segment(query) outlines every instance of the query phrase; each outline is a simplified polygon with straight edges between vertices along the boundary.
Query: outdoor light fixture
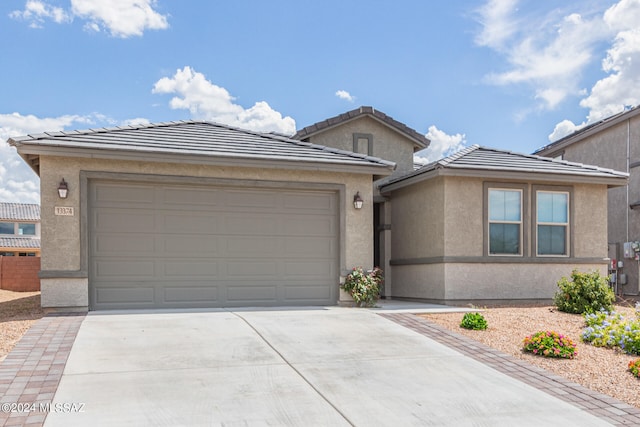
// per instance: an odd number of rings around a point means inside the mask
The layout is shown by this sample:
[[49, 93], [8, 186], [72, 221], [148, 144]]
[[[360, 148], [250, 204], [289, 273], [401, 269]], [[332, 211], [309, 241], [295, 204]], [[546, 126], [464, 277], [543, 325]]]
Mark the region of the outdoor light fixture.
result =
[[360, 195], [358, 191], [354, 197], [353, 202], [355, 209], [361, 209], [363, 205], [363, 200]]
[[68, 185], [64, 179], [64, 177], [61, 182], [60, 182], [57, 190], [60, 198], [63, 199], [67, 198], [68, 192]]

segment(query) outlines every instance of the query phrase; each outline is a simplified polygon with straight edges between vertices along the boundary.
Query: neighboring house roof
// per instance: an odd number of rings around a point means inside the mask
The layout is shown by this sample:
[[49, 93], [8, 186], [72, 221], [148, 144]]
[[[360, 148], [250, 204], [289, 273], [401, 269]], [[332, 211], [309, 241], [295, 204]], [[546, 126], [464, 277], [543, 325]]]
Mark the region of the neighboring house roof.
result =
[[380, 191], [389, 191], [440, 175], [471, 176], [489, 178], [510, 178], [534, 181], [556, 181], [602, 183], [611, 186], [617, 186], [626, 185], [628, 173], [598, 167], [537, 156], [514, 153], [510, 151], [486, 148], [477, 145], [473, 145], [445, 158], [428, 164], [417, 170], [390, 180], [380, 187]]
[[376, 110], [370, 106], [363, 106], [358, 108], [303, 128], [296, 133], [292, 138], [303, 140], [326, 130], [343, 124], [350, 121], [366, 116], [370, 117], [400, 133], [412, 141], [418, 149], [428, 148], [430, 140], [420, 133], [380, 111]]
[[245, 166], [249, 165], [303, 169], [305, 168], [354, 171], [384, 175], [390, 174], [395, 167], [395, 163], [378, 158], [313, 144], [273, 134], [259, 133], [205, 121], [179, 121], [165, 123], [72, 131], [54, 132], [10, 138], [7, 143], [18, 148], [18, 152], [35, 171], [39, 174], [39, 155], [44, 154], [60, 156], [95, 157], [149, 161], [166, 161], [190, 163], [204, 163]]
[[10, 237], [0, 237], [0, 248], [25, 249], [40, 249], [40, 238]]
[[0, 202], [0, 221], [6, 220], [13, 221], [40, 221], [40, 206], [37, 204], [10, 203]]
[[562, 149], [587, 137], [600, 132], [611, 127], [636, 116], [640, 115], [640, 105], [632, 108], [606, 118], [602, 120], [584, 127], [577, 131], [571, 134], [549, 144], [536, 150], [533, 154], [540, 155], [547, 155], [557, 152]]

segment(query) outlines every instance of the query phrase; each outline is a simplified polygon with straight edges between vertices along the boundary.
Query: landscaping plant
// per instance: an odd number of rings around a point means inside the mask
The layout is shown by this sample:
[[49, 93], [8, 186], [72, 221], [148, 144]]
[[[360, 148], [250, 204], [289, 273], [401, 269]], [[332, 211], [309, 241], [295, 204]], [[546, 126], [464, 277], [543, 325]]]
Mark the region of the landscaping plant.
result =
[[615, 300], [615, 294], [609, 285], [607, 278], [600, 276], [598, 271], [583, 273], [573, 270], [570, 280], [563, 276], [557, 284], [559, 289], [554, 296], [554, 303], [560, 311], [577, 314], [592, 313], [602, 310], [611, 311]]
[[640, 359], [636, 359], [629, 362], [628, 366], [628, 370], [632, 373], [632, 375], [638, 378], [640, 378]]
[[636, 305], [636, 314], [635, 319], [631, 320], [625, 319], [622, 315], [615, 312], [602, 311], [595, 313], [590, 313], [585, 315], [585, 320], [586, 326], [582, 333], [582, 340], [589, 343], [594, 346], [613, 348], [618, 347], [628, 354], [640, 355], [640, 306]]
[[380, 288], [383, 278], [383, 274], [381, 269], [376, 267], [372, 270], [365, 273], [361, 267], [355, 267], [345, 279], [345, 283], [340, 287], [350, 294], [358, 306], [365, 306], [369, 307], [374, 306], [379, 297]]
[[484, 330], [488, 328], [488, 324], [484, 317], [480, 313], [474, 312], [476, 313], [467, 312], [469, 313], [465, 313], [459, 326], [466, 329], [479, 330]]
[[564, 358], [572, 359], [577, 355], [576, 344], [570, 339], [553, 331], [539, 331], [532, 335], [526, 337], [523, 342], [523, 350], [543, 357]]

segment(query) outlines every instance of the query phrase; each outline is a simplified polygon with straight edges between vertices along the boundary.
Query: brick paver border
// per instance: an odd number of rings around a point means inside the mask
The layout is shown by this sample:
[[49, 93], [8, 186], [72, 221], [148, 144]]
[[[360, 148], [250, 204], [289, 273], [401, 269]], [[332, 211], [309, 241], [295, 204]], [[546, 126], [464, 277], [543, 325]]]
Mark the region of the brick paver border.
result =
[[47, 405], [51, 404], [59, 383], [74, 341], [81, 324], [87, 313], [71, 313], [69, 314], [50, 314], [40, 319], [32, 326], [0, 364], [0, 422], [0, 426], [42, 426], [47, 416]]
[[459, 334], [453, 332], [414, 314], [391, 314], [381, 313], [380, 315], [432, 339], [497, 370], [588, 412], [616, 426], [640, 425], [640, 409], [634, 407], [609, 396], [596, 392], [543, 369], [516, 358]]

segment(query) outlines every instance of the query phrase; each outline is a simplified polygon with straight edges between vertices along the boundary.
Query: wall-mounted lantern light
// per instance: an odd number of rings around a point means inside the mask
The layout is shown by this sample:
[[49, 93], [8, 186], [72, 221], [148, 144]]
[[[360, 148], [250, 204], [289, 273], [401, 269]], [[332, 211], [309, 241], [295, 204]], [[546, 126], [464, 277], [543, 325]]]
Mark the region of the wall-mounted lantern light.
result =
[[358, 191], [354, 197], [353, 202], [355, 210], [356, 209], [361, 209], [363, 205], [363, 200], [360, 195]]
[[60, 182], [57, 190], [60, 198], [63, 199], [67, 198], [68, 192], [68, 186], [67, 182], [63, 178], [61, 182]]

